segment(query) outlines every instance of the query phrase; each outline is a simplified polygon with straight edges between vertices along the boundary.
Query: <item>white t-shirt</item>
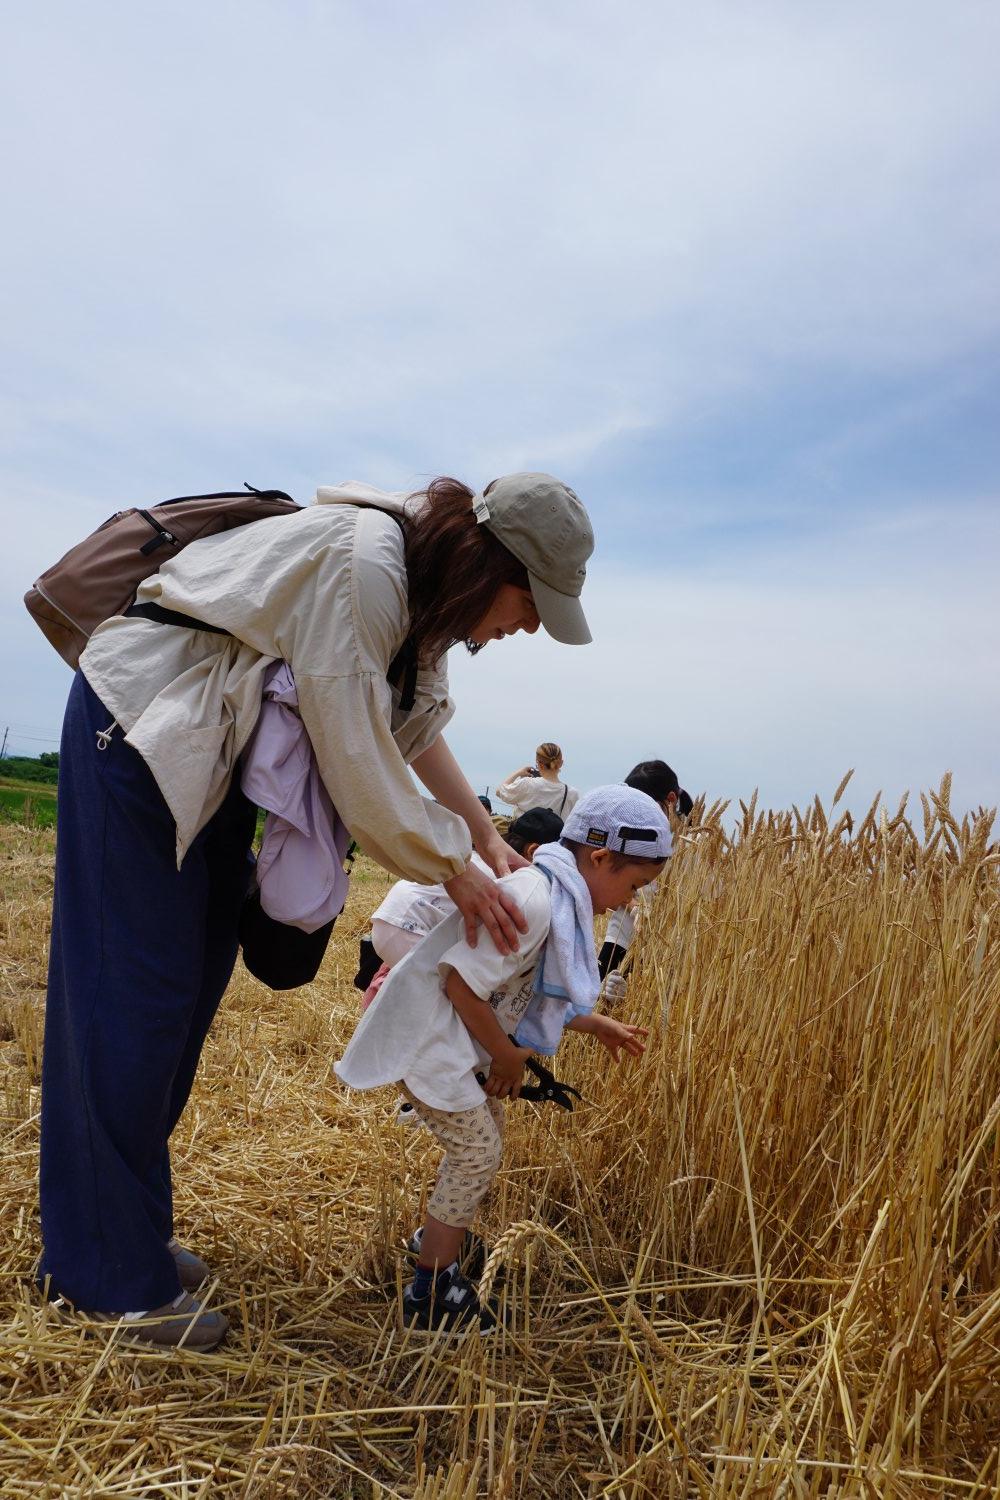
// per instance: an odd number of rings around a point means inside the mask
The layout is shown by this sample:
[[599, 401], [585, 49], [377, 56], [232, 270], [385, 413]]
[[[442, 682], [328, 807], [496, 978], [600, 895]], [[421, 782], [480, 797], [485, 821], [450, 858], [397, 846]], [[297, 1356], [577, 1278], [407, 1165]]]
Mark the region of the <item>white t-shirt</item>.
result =
[[528, 924], [517, 953], [502, 955], [482, 929], [476, 949], [465, 942], [463, 920], [457, 911], [443, 921], [390, 972], [376, 998], [363, 1015], [335, 1072], [350, 1088], [367, 1089], [402, 1080], [416, 1097], [436, 1109], [452, 1112], [478, 1107], [486, 1096], [475, 1076], [478, 1071], [488, 1071], [491, 1056], [471, 1036], [445, 992], [444, 984], [453, 969], [481, 999], [489, 1001], [504, 1032], [513, 1033], [530, 1000], [537, 963], [549, 929], [551, 910], [549, 883], [540, 870], [526, 866], [499, 881], [520, 904]]
[[[372, 916], [372, 922], [381, 921], [405, 931], [423, 936], [438, 924], [442, 919], [455, 911], [456, 907], [442, 884], [426, 885], [410, 881], [396, 881]], [[491, 868], [474, 852], [470, 859], [480, 870], [492, 876]]]
[[499, 800], [515, 808], [518, 814], [540, 807], [552, 811], [565, 820], [579, 799], [579, 791], [559, 780], [550, 781], [540, 775], [516, 777], [497, 786], [496, 795]]

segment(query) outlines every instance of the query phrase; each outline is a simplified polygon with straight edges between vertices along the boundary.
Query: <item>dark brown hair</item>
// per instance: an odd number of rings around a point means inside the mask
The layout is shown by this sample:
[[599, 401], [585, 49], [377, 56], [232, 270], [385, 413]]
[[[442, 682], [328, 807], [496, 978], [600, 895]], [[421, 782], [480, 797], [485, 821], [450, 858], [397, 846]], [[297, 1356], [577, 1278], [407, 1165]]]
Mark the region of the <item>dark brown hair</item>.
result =
[[473, 655], [480, 648], [467, 640], [471, 632], [488, 611], [503, 583], [529, 589], [527, 569], [485, 526], [476, 522], [472, 511], [473, 491], [459, 480], [444, 476], [436, 478], [416, 496], [425, 501], [416, 514], [406, 516], [406, 557], [410, 630], [422, 663], [433, 663], [458, 641], [465, 641]]
[[625, 784], [644, 792], [662, 805], [671, 793], [676, 794], [675, 812], [681, 816], [688, 816], [693, 808], [692, 797], [680, 786], [677, 774], [663, 760], [649, 760], [637, 764], [625, 777]]

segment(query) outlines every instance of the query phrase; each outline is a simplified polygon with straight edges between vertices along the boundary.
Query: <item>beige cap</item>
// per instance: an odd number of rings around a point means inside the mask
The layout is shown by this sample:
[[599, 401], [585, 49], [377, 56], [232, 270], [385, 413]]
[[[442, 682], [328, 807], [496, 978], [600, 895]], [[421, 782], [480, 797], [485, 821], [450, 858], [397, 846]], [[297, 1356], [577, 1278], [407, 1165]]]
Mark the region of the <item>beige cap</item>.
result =
[[474, 514], [526, 568], [539, 619], [551, 637], [565, 644], [584, 644], [593, 640], [579, 600], [586, 574], [586, 562], [594, 548], [594, 534], [587, 512], [573, 491], [553, 476], [542, 473], [517, 473], [495, 480], [487, 495], [476, 495], [473, 500]]

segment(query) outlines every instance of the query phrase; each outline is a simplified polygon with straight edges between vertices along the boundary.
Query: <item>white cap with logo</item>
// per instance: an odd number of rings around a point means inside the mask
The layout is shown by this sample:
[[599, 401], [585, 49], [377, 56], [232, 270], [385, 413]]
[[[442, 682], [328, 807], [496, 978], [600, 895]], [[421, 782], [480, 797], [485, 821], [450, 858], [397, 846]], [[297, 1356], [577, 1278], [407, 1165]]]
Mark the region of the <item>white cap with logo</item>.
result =
[[542, 473], [515, 473], [495, 480], [488, 493], [474, 496], [474, 514], [527, 569], [532, 595], [543, 627], [555, 640], [568, 644], [585, 644], [593, 639], [579, 601], [586, 575], [585, 565], [594, 548], [594, 535], [587, 511], [571, 489], [553, 476]]
[[668, 819], [659, 805], [645, 793], [624, 784], [612, 784], [595, 788], [580, 799], [565, 821], [561, 838], [595, 848], [606, 848], [623, 855], [654, 860], [664, 860], [672, 855], [672, 837]]

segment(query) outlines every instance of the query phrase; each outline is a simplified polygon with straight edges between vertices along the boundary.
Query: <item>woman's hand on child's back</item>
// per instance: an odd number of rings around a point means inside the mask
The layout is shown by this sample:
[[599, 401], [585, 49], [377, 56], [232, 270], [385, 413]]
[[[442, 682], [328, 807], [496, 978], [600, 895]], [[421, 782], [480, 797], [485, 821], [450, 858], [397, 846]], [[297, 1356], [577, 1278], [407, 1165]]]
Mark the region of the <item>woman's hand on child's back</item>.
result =
[[510, 894], [474, 865], [469, 865], [460, 874], [445, 882], [445, 889], [463, 916], [465, 924], [465, 938], [470, 948], [476, 946], [478, 923], [482, 922], [497, 948], [503, 955], [518, 951], [518, 930], [525, 932], [528, 924], [520, 907]]
[[523, 1071], [527, 1059], [532, 1056], [531, 1050], [512, 1044], [492, 1060], [489, 1074], [483, 1086], [487, 1095], [497, 1098], [518, 1098], [523, 1082]]

